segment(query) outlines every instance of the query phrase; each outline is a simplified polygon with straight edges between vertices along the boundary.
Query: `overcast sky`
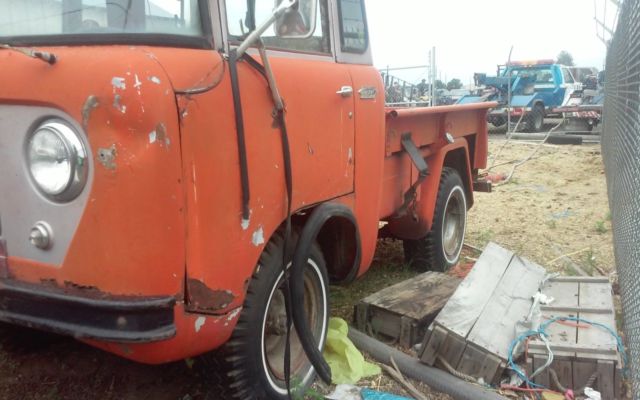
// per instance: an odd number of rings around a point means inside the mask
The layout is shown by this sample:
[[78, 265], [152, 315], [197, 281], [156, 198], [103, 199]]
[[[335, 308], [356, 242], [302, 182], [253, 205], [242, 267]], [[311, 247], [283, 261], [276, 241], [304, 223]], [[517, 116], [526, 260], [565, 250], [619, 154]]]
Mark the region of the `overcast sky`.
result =
[[[576, 65], [602, 69], [606, 48], [598, 37], [594, 18], [597, 12], [600, 19], [606, 16], [609, 26], [613, 25], [616, 9], [610, 0], [475, 0], [366, 0], [369, 26], [375, 65], [380, 68], [427, 65], [429, 49], [436, 45], [437, 65], [441, 79], [459, 78], [468, 85], [474, 72], [495, 73], [496, 65], [507, 61], [510, 48], [513, 46], [512, 60], [548, 59], [556, 57], [561, 50], [567, 50], [573, 55]], [[399, 76], [414, 83], [426, 75], [426, 69], [395, 73]]]

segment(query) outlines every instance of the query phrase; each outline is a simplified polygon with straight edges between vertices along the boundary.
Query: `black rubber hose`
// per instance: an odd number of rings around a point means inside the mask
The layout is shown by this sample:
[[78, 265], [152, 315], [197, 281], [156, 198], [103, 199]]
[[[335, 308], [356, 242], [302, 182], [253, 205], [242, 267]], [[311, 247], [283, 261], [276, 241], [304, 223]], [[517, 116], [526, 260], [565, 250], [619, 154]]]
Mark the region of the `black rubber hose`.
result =
[[[303, 229], [297, 244], [293, 257], [290, 272], [290, 287], [292, 306], [292, 314], [294, 325], [305, 353], [321, 379], [327, 384], [331, 384], [331, 369], [324, 359], [321, 352], [317, 347], [314, 336], [307, 322], [304, 306], [304, 270], [307, 264], [311, 248], [322, 228], [328, 220], [335, 217], [348, 219], [355, 225], [355, 218], [351, 210], [342, 204], [332, 203], [323, 203], [312, 212]], [[360, 256], [356, 256], [357, 263]]]
[[349, 326], [349, 331], [348, 336], [359, 349], [367, 353], [378, 361], [386, 364], [390, 364], [390, 359], [392, 356], [401, 372], [406, 376], [424, 383], [436, 391], [448, 394], [457, 400], [506, 400], [506, 398], [495, 393], [480, 386], [463, 381], [439, 369], [422, 364], [417, 358], [412, 357], [368, 336], [361, 332]]

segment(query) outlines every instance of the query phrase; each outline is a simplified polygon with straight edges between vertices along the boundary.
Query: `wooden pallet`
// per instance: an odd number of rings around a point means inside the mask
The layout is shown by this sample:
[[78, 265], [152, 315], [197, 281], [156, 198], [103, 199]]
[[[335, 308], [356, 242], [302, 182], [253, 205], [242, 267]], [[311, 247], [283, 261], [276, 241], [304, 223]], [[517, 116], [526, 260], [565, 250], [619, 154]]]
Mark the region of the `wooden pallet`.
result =
[[361, 300], [355, 307], [354, 314], [355, 326], [360, 330], [387, 341], [392, 341], [408, 348], [421, 341], [424, 336], [426, 329], [456, 289], [461, 280], [457, 278], [446, 274], [434, 272], [427, 272], [382, 290]]
[[[580, 327], [567, 324], [551, 324], [548, 329], [551, 348], [554, 353], [554, 361], [550, 368], [555, 370], [562, 386], [573, 388], [582, 388], [593, 374], [597, 375], [596, 389], [601, 392], [603, 399], [620, 398], [622, 370], [615, 337], [605, 330], [598, 327]], [[565, 317], [575, 317], [602, 324], [615, 330], [616, 325], [611, 284], [607, 278], [565, 277], [552, 279], [542, 292], [556, 299], [551, 305], [542, 307], [542, 313], [544, 318]], [[546, 349], [541, 341], [531, 341], [529, 348], [528, 369], [535, 370], [546, 362]], [[554, 387], [549, 372], [545, 370], [534, 382]]]
[[[533, 297], [546, 275], [544, 268], [518, 256], [511, 252], [490, 242], [471, 272], [464, 280], [428, 329], [423, 341], [420, 357], [423, 363], [434, 365], [439, 359], [444, 360], [458, 371], [493, 384], [498, 383], [506, 367], [509, 347], [515, 337], [516, 322], [523, 320], [529, 312]], [[553, 367], [560, 377], [560, 381], [570, 388], [581, 388], [594, 371], [601, 372], [596, 389], [602, 388], [606, 399], [612, 399], [614, 395], [608, 396], [615, 389], [619, 374], [615, 339], [603, 330], [593, 328], [582, 329], [554, 323], [548, 329], [551, 336], [552, 348], [557, 357]], [[614, 311], [611, 292], [611, 286], [606, 278], [570, 278], [555, 278], [545, 285], [544, 293], [557, 299], [548, 306], [542, 306], [542, 317], [577, 316], [615, 328]], [[528, 370], [534, 370], [546, 355], [539, 342], [531, 342], [529, 349]], [[548, 373], [538, 377], [539, 383], [548, 385]]]

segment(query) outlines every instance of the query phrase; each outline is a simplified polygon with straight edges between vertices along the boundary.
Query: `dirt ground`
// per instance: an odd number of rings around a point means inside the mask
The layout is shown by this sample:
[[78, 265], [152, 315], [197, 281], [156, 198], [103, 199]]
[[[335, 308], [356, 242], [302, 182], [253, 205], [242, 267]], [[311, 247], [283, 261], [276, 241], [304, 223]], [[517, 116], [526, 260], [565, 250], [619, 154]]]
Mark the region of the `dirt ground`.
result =
[[[603, 168], [599, 145], [577, 146], [543, 146], [531, 161], [519, 167], [509, 183], [495, 188], [492, 194], [476, 193], [476, 202], [469, 215], [467, 242], [482, 249], [490, 240], [496, 242], [554, 271], [576, 275], [576, 267], [592, 275], [613, 273], [614, 269], [611, 229]], [[217, 378], [205, 374], [196, 362], [180, 362], [163, 366], [145, 366], [126, 361], [67, 338], [4, 325], [0, 325], [0, 399], [122, 399], [192, 400], [217, 397], [205, 395]], [[388, 240], [381, 242], [371, 270], [364, 277], [348, 287], [332, 288], [333, 314], [351, 321], [354, 303], [385, 286], [413, 277], [417, 273], [406, 267], [403, 261], [401, 243]], [[496, 164], [524, 158], [535, 148], [530, 144], [507, 144], [501, 151]], [[384, 375], [359, 382], [364, 386], [408, 396], [406, 392], [388, 376]], [[449, 399], [443, 395], [432, 393], [428, 387], [416, 383], [417, 387], [435, 399]], [[494, 156], [505, 141], [496, 139], [489, 146]], [[510, 164], [496, 167], [494, 173], [509, 173]], [[464, 252], [467, 257], [478, 257], [474, 252]]]

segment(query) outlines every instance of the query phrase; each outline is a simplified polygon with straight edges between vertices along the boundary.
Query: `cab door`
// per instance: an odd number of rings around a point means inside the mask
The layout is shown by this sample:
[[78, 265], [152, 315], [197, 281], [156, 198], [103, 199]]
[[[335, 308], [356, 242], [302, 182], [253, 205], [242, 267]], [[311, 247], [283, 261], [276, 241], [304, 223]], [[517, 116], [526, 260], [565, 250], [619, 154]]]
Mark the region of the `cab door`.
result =
[[[264, 34], [263, 38], [279, 91], [285, 102], [287, 127], [291, 148], [293, 171], [294, 209], [351, 193], [354, 187], [354, 92], [348, 66], [336, 63], [331, 38], [331, 15], [328, 0], [319, 0], [315, 10], [308, 10], [315, 1], [303, 0], [299, 2], [299, 22], [311, 30], [306, 37], [292, 37], [280, 34], [292, 27], [284, 27], [277, 23]], [[255, 116], [264, 114], [264, 107], [269, 113], [273, 108], [270, 91], [266, 90], [264, 78], [248, 65], [239, 65], [240, 89], [247, 122], [249, 129], [266, 132], [272, 129], [272, 123], [255, 124]], [[226, 1], [228, 34], [233, 47], [247, 30], [246, 2]], [[256, 0], [255, 21], [259, 24], [268, 18], [275, 4], [274, 0]], [[280, 166], [280, 155], [276, 153], [267, 167]], [[249, 54], [261, 62], [257, 50], [249, 50]]]

